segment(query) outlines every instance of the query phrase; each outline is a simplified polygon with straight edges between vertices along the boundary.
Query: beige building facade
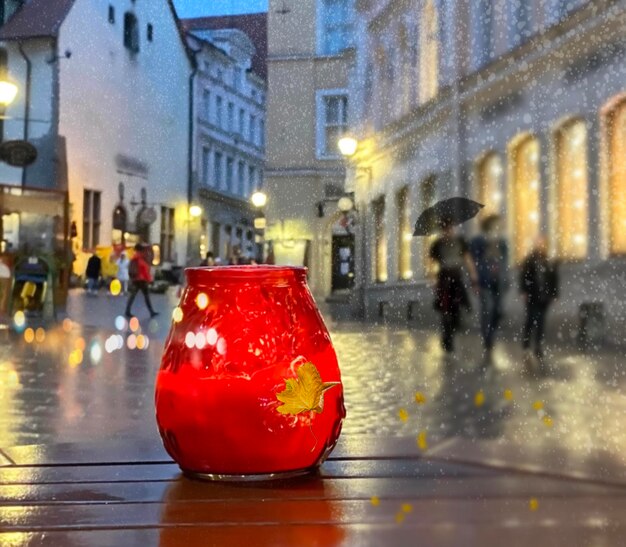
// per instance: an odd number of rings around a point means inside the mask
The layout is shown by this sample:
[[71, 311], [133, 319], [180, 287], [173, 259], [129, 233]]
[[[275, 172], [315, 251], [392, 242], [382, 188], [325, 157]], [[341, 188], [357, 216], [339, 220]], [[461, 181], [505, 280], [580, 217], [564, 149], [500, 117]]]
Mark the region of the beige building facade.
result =
[[[352, 253], [353, 236], [344, 215], [337, 209], [337, 201], [344, 193], [345, 167], [336, 145], [337, 140], [347, 129], [351, 101], [348, 92], [349, 72], [353, 57], [351, 49], [352, 15], [352, 2], [303, 0], [287, 3], [277, 0], [270, 0], [268, 15], [268, 76], [266, 165], [264, 190], [267, 195], [265, 238], [269, 254], [277, 264], [307, 265], [309, 269], [309, 284], [317, 297], [328, 296], [332, 290], [350, 285], [352, 271], [337, 269], [333, 277], [333, 254]], [[341, 251], [341, 244], [350, 250]]]
[[[575, 337], [581, 303], [595, 303], [604, 306], [607, 334], [620, 342], [626, 325], [621, 287], [626, 270], [626, 171], [624, 164], [626, 142], [626, 41], [626, 2], [605, 0], [583, 1], [532, 0], [527, 2], [430, 0], [361, 0], [357, 2], [355, 71], [350, 90], [353, 108], [350, 129], [360, 142], [346, 183], [355, 188], [360, 221], [357, 236], [357, 304], [368, 317], [415, 318], [423, 324], [435, 321], [429, 277], [431, 270], [427, 254], [430, 240], [411, 237], [412, 226], [420, 211], [437, 200], [459, 194], [485, 202], [485, 213], [500, 213], [505, 220], [512, 258], [512, 289], [507, 293], [507, 322], [514, 328], [521, 317], [516, 268], [540, 232], [548, 236], [551, 255], [561, 261], [562, 294], [552, 313], [561, 338]], [[463, 227], [469, 237], [477, 230], [475, 221]]]

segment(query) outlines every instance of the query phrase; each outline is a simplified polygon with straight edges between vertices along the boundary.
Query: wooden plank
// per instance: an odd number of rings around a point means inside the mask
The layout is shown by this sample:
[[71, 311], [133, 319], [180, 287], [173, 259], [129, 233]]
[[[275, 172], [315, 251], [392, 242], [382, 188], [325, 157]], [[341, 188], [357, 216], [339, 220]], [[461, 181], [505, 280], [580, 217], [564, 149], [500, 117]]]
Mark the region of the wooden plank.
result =
[[[338, 500], [334, 501], [288, 500], [222, 502], [210, 504], [169, 499], [164, 503], [60, 505], [25, 505], [0, 507], [0, 520], [3, 524], [3, 531], [37, 531], [61, 529], [117, 529], [147, 527], [271, 525], [358, 524], [392, 524], [403, 507], [398, 500], [384, 500], [376, 507], [368, 501]], [[624, 526], [626, 511], [626, 497], [590, 497], [541, 497], [538, 511], [529, 511], [527, 499], [471, 499], [411, 500], [411, 511], [404, 516], [407, 524], [444, 528], [469, 525], [478, 528], [509, 525], [519, 529], [537, 525], [542, 521], [564, 527], [578, 526], [584, 522], [603, 528]]]
[[424, 499], [463, 498], [470, 499], [551, 496], [626, 496], [626, 490], [622, 488], [611, 488], [581, 483], [552, 480], [541, 477], [507, 476], [478, 476], [459, 478], [344, 478], [322, 479], [314, 477], [270, 483], [206, 483], [184, 479], [168, 482], [64, 483], [9, 486], [0, 484], [0, 505], [12, 505], [104, 503], [158, 503], [170, 499], [194, 502], [212, 502], [280, 500], [369, 500], [373, 495], [383, 499]]
[[[45, 467], [41, 466], [16, 466], [0, 470], [0, 484], [30, 484], [87, 482], [119, 482], [128, 481], [135, 482], [163, 480], [170, 481], [178, 479], [182, 473], [175, 463], [154, 463], [152, 464], [118, 465], [109, 466], [104, 465], [58, 466]], [[473, 475], [492, 475], [498, 473], [479, 468], [445, 464], [423, 460], [336, 460], [326, 462], [319, 471], [319, 475], [326, 478], [341, 477], [386, 477], [390, 478], [413, 477], [459, 477]]]
[[43, 533], [20, 533], [0, 534], [0, 544], [9, 546], [26, 545], [33, 547], [85, 546], [98, 547], [122, 546], [127, 547], [141, 547], [157, 545], [161, 547], [199, 547], [252, 545], [256, 547], [332, 547], [340, 545], [366, 547], [392, 546], [397, 547], [457, 547], [461, 545], [523, 547], [534, 545], [621, 545], [626, 534], [625, 525], [601, 527], [593, 523], [573, 523], [566, 528], [559, 523], [542, 522], [538, 520], [523, 527], [513, 522], [476, 529], [473, 525], [454, 523], [446, 527], [435, 524], [406, 522], [401, 523], [324, 525], [176, 527], [143, 529], [68, 531], [51, 531]]
[[[32, 445], [7, 448], [5, 453], [18, 465], [68, 465], [140, 463], [169, 463], [171, 459], [164, 450], [160, 438], [156, 436], [144, 439], [133, 439], [105, 442], [63, 443], [51, 445]], [[383, 459], [387, 458], [410, 459], [422, 458], [424, 454], [416, 445], [415, 438], [401, 437], [341, 436], [337, 446], [331, 455], [329, 461], [349, 459]]]

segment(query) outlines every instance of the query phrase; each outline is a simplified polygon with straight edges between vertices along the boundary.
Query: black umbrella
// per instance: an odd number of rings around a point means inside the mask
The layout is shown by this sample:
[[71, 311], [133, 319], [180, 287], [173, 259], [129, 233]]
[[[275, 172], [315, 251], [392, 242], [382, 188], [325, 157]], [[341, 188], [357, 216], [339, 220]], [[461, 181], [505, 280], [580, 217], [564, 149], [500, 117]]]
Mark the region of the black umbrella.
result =
[[445, 225], [458, 225], [472, 218], [477, 215], [484, 205], [463, 197], [455, 197], [440, 201], [422, 212], [416, 222], [414, 236], [427, 236], [442, 229]]

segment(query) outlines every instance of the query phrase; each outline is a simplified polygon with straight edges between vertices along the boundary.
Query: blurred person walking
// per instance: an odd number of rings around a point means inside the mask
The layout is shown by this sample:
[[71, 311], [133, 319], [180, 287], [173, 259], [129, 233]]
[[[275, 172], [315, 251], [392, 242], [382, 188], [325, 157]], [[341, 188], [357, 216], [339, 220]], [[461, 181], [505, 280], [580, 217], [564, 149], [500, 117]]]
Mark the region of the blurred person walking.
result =
[[470, 303], [463, 279], [463, 273], [464, 267], [468, 272], [474, 288], [478, 283], [476, 271], [467, 243], [464, 238], [456, 233], [453, 225], [447, 224], [442, 227], [441, 236], [431, 245], [430, 256], [439, 266], [436, 276], [434, 308], [441, 314], [441, 344], [446, 353], [454, 352], [454, 337], [460, 325], [461, 307], [470, 310]]
[[532, 342], [534, 355], [541, 365], [543, 361], [543, 350], [542, 346], [545, 333], [545, 323], [547, 312], [552, 301], [558, 298], [559, 288], [558, 268], [557, 263], [548, 259], [546, 238], [540, 235], [536, 240], [533, 248], [522, 264], [520, 272], [520, 289], [525, 301], [525, 320], [522, 339], [522, 344], [526, 354], [527, 358], [532, 357], [531, 348]]
[[85, 274], [87, 282], [87, 294], [94, 295], [98, 295], [99, 282], [102, 272], [102, 266], [101, 259], [94, 253], [89, 257], [87, 264]]
[[200, 266], [207, 267], [208, 265], [208, 267], [216, 265], [216, 264], [213, 252], [210, 251], [206, 253], [205, 258], [201, 261]]
[[126, 295], [128, 293], [130, 276], [129, 271], [130, 261], [127, 256], [125, 252], [122, 252], [120, 256], [116, 262], [118, 270], [117, 273], [117, 278], [120, 282], [122, 287], [122, 294]]
[[152, 275], [150, 270], [150, 266], [146, 258], [147, 250], [145, 246], [138, 243], [135, 247], [135, 252], [133, 257], [130, 262], [129, 271], [131, 282], [130, 295], [128, 299], [125, 314], [128, 318], [132, 317], [131, 308], [137, 294], [140, 290], [144, 297], [145, 302], [152, 318], [159, 314], [153, 309], [149, 294], [149, 286], [152, 281]]
[[502, 309], [502, 299], [508, 287], [508, 245], [502, 234], [501, 218], [497, 215], [489, 215], [480, 222], [481, 233], [470, 241], [470, 252], [473, 258], [477, 272], [478, 280], [480, 307], [480, 325], [485, 355], [485, 365], [491, 362], [495, 336], [503, 314]]

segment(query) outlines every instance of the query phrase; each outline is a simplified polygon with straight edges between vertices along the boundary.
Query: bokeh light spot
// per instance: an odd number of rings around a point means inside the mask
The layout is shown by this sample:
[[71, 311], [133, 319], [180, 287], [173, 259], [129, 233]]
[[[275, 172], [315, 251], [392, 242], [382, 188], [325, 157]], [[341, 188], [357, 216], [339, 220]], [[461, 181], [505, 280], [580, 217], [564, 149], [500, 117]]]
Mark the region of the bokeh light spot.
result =
[[185, 344], [187, 348], [191, 349], [195, 347], [195, 339], [196, 341], [195, 334], [192, 332], [187, 332], [185, 338]]
[[122, 291], [122, 287], [121, 282], [117, 279], [115, 279], [111, 281], [110, 286], [110, 293], [114, 296], [118, 296], [121, 292]]
[[139, 330], [140, 326], [139, 319], [138, 321], [137, 317], [131, 317], [129, 321], [129, 327], [132, 332], [136, 332]]
[[46, 335], [46, 332], [44, 328], [40, 327], [35, 331], [35, 339], [38, 343], [42, 343], [45, 339]]
[[203, 310], [207, 308], [209, 303], [209, 299], [206, 293], [199, 293], [197, 296], [195, 301], [197, 306], [200, 310]]
[[115, 326], [117, 330], [121, 331], [125, 330], [127, 326], [127, 322], [126, 318], [120, 315], [115, 318]]
[[181, 308], [179, 307], [175, 307], [172, 313], [172, 317], [173, 321], [177, 323], [183, 320], [183, 312]]
[[34, 341], [35, 337], [35, 333], [33, 329], [29, 327], [24, 332], [24, 339], [26, 343], [30, 344]]

